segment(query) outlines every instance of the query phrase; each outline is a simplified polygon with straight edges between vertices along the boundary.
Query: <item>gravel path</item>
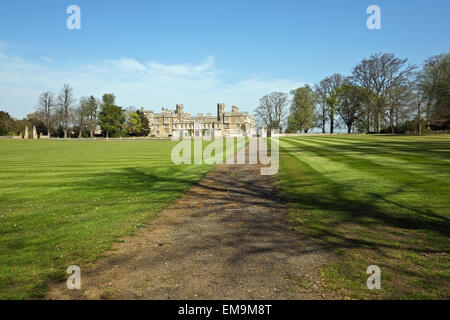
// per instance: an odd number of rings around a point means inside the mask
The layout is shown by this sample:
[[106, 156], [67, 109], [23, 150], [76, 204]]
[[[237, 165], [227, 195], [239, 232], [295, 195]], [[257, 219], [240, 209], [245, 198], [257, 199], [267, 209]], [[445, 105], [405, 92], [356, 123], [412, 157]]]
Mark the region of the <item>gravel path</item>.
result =
[[82, 290], [67, 290], [65, 283], [51, 284], [47, 299], [318, 299], [322, 298], [318, 269], [330, 256], [315, 245], [310, 244], [297, 233], [286, 219], [284, 206], [275, 198], [275, 177], [261, 176], [257, 166], [243, 165], [219, 165], [179, 200], [159, 214], [158, 218], [147, 227], [122, 243], [117, 243], [109, 253], [88, 270], [82, 269]]

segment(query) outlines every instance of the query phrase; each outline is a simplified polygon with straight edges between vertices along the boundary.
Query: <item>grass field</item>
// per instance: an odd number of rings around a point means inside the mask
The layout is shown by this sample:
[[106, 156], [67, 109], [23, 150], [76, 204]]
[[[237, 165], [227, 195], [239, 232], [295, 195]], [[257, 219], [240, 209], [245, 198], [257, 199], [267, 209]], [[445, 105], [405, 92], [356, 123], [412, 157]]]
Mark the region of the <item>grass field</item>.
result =
[[[290, 217], [298, 230], [310, 240], [319, 242], [324, 249], [334, 253], [335, 258], [320, 270], [325, 281], [326, 289], [339, 293], [343, 298], [450, 298], [450, 208], [450, 136], [312, 136], [281, 139], [279, 184], [282, 199], [288, 204]], [[170, 156], [174, 141], [24, 141], [0, 140], [0, 299], [20, 299], [44, 296], [48, 279], [66, 279], [65, 269], [71, 264], [87, 266], [92, 263], [122, 237], [138, 231], [166, 206], [182, 195], [213, 167], [202, 165], [173, 165]], [[382, 273], [382, 290], [369, 291], [366, 286], [366, 268], [372, 264], [380, 266]]]
[[[450, 135], [440, 136], [319, 136], [284, 138], [280, 139], [280, 168], [279, 181], [282, 198], [289, 204], [290, 215], [297, 229], [307, 234], [307, 237], [335, 253], [336, 259], [320, 270], [327, 289], [340, 293], [343, 297], [360, 298], [416, 299], [421, 298], [450, 298], [450, 184]], [[369, 265], [378, 265], [381, 269], [381, 290], [369, 291], [366, 286], [366, 270]]]
[[159, 211], [184, 193], [212, 167], [201, 165], [187, 165], [177, 166], [172, 163], [170, 155], [174, 142], [166, 141], [12, 141], [0, 140], [0, 299], [18, 299], [43, 296], [48, 279], [65, 279], [65, 269], [72, 264], [86, 266], [107, 250], [115, 240], [138, 230], [153, 219]]

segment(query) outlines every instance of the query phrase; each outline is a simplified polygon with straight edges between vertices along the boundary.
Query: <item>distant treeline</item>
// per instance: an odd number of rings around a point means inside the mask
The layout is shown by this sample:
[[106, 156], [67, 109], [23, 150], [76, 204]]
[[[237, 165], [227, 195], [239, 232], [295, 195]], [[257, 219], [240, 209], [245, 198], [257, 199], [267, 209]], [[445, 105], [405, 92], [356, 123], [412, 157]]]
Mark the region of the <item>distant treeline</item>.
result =
[[287, 132], [307, 132], [313, 128], [320, 128], [323, 133], [332, 133], [338, 128], [345, 128], [348, 133], [421, 133], [433, 130], [445, 130], [450, 128], [450, 53], [435, 56], [426, 60], [420, 69], [416, 66], [407, 63], [408, 59], [401, 59], [392, 54], [378, 53], [362, 61], [355, 66], [350, 76], [334, 74], [324, 79], [312, 87], [308, 85], [291, 91], [292, 99], [284, 92], [274, 92], [260, 99], [260, 105], [255, 111], [258, 120], [264, 127], [281, 129]]
[[[334, 74], [311, 86], [307, 85], [291, 91], [292, 100], [287, 93], [273, 92], [260, 99], [260, 104], [255, 111], [255, 115], [261, 125], [269, 129], [275, 128], [287, 132], [307, 132], [314, 128], [321, 128], [323, 133], [334, 133], [337, 128], [346, 128], [348, 133], [421, 133], [436, 130], [450, 130], [450, 53], [435, 56], [425, 60], [421, 68], [408, 64], [408, 59], [401, 59], [392, 54], [378, 53], [360, 62], [354, 67], [351, 75]], [[37, 110], [22, 120], [15, 120], [7, 113], [0, 110], [0, 135], [23, 134], [26, 127], [35, 126], [39, 134], [49, 134], [55, 137], [91, 137], [95, 135], [110, 136], [145, 136], [149, 134], [149, 120], [136, 108], [130, 107], [125, 110], [115, 104], [115, 94], [105, 94], [100, 100], [92, 96], [75, 100], [72, 87], [66, 83], [57, 95], [49, 91], [42, 93], [38, 100]]]
[[76, 101], [73, 94], [73, 89], [70, 85], [65, 84], [57, 96], [49, 90], [41, 94], [38, 100], [37, 110], [22, 120], [15, 120], [7, 113], [0, 110], [0, 135], [16, 135], [24, 134], [26, 127], [36, 127], [38, 134], [64, 138], [71, 137], [93, 137], [98, 134], [105, 137], [114, 136], [147, 136], [149, 133], [149, 122], [142, 112], [131, 106], [125, 110], [115, 104], [115, 98], [114, 94], [104, 94], [101, 101], [93, 96], [80, 98]]

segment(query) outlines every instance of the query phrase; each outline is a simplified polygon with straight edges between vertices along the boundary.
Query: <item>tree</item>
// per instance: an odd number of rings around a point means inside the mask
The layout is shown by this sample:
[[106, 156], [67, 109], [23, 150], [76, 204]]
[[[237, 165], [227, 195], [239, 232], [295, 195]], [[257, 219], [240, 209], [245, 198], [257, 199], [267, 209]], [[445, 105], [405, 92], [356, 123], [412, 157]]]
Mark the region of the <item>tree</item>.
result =
[[263, 96], [260, 100], [260, 104], [255, 111], [256, 118], [262, 123], [264, 124], [267, 129], [279, 129], [281, 132], [282, 130], [283, 123], [286, 117], [287, 111], [288, 97], [286, 93], [278, 92], [272, 92], [271, 94]]
[[329, 109], [330, 129], [330, 133], [334, 133], [335, 123], [335, 119], [336, 107], [337, 109], [339, 102], [339, 98], [334, 101], [333, 101], [337, 93], [337, 89], [343, 85], [346, 80], [345, 77], [340, 74], [336, 73], [334, 74], [328, 78], [328, 80], [330, 84], [330, 98], [332, 99], [329, 101], [333, 103], [328, 103]]
[[0, 135], [5, 135], [9, 133], [14, 127], [15, 122], [7, 112], [1, 111], [0, 112]]
[[330, 94], [331, 86], [328, 78], [321, 80], [319, 85], [315, 84], [315, 93], [317, 105], [316, 114], [317, 126], [321, 127], [322, 133], [326, 133], [326, 124], [328, 117], [328, 108], [327, 99]]
[[294, 95], [292, 102], [291, 101], [290, 114], [288, 120], [288, 124], [287, 131], [291, 132], [295, 132], [299, 130], [307, 133], [309, 129], [314, 128], [314, 99], [315, 99], [313, 91], [309, 85], [305, 85], [305, 86], [292, 91], [291, 90], [291, 94]]
[[47, 135], [50, 136], [51, 134], [51, 124], [53, 117], [53, 112], [56, 105], [54, 94], [48, 91], [47, 91], [43, 93], [39, 96], [37, 111], [40, 118], [44, 124], [47, 131]]
[[68, 85], [70, 84], [64, 84], [63, 88], [57, 98], [57, 102], [60, 119], [64, 134], [64, 138], [67, 138], [68, 134], [68, 129], [72, 114], [72, 108], [75, 101], [73, 94], [73, 88]]
[[326, 132], [325, 126], [328, 119], [330, 122], [330, 133], [334, 133], [335, 123], [335, 119], [336, 109], [338, 101], [336, 99], [336, 89], [340, 87], [345, 82], [345, 77], [340, 74], [336, 73], [328, 77], [324, 78], [319, 85], [315, 85], [315, 92], [317, 97], [317, 101], [319, 109], [316, 113], [318, 117], [319, 124], [322, 129], [322, 133]]
[[28, 119], [24, 118], [21, 120], [15, 120], [14, 123], [14, 131], [18, 134], [20, 135], [25, 133], [25, 130], [28, 125], [28, 127], [32, 126], [32, 125]]
[[42, 134], [47, 130], [46, 127], [45, 123], [42, 121], [41, 116], [38, 112], [36, 112], [34, 113], [28, 114], [26, 117], [30, 126], [35, 127], [38, 134]]
[[425, 117], [427, 108], [427, 96], [424, 91], [421, 90], [420, 84], [418, 81], [415, 85], [413, 95], [414, 102], [411, 105], [410, 109], [415, 119], [416, 123], [416, 129], [419, 136], [422, 132], [422, 123]]
[[[389, 93], [391, 92], [393, 88], [401, 86], [407, 86], [410, 77], [416, 66], [406, 64], [409, 59], [402, 59], [396, 58], [394, 54], [378, 53], [362, 61], [356, 66], [354, 67], [352, 79], [358, 84], [372, 91], [374, 95], [374, 111], [376, 115], [376, 132], [381, 132], [381, 124], [388, 102]], [[390, 124], [393, 128], [393, 123]]]
[[150, 126], [148, 118], [145, 115], [141, 110], [138, 110], [137, 112], [139, 115], [141, 122], [141, 135], [146, 136], [148, 136], [150, 132]]
[[345, 84], [336, 90], [337, 95], [340, 102], [338, 105], [337, 110], [342, 119], [347, 127], [347, 132], [350, 134], [352, 131], [353, 126], [356, 122], [360, 118], [364, 111], [364, 105], [367, 105], [369, 102], [369, 93], [367, 89], [363, 87], [350, 84]]
[[106, 105], [115, 105], [115, 95], [111, 93], [109, 94], [104, 94], [102, 98], [103, 104]]
[[101, 110], [98, 117], [99, 119], [99, 124], [102, 130], [105, 134], [106, 138], [108, 138], [110, 134], [120, 131], [125, 121], [125, 119], [122, 108], [118, 106], [114, 105], [115, 99], [113, 94], [105, 94], [103, 97], [103, 103], [101, 107]]
[[411, 106], [415, 104], [417, 98], [413, 92], [413, 87], [416, 85], [412, 82], [407, 86], [403, 85], [394, 87], [389, 92], [387, 100], [388, 109], [387, 109], [389, 121], [389, 127], [392, 134], [399, 130], [399, 126], [400, 118], [406, 121], [407, 114], [411, 111]]
[[433, 112], [433, 121], [435, 125], [444, 128], [450, 128], [450, 53], [443, 55], [439, 56], [437, 66], [439, 76], [437, 78], [436, 89], [436, 93], [435, 97], [436, 101]]
[[419, 72], [417, 81], [419, 90], [426, 101], [426, 119], [428, 130], [433, 126], [437, 128], [448, 128], [450, 125], [450, 53], [445, 54], [429, 58], [425, 62], [422, 70]]
[[125, 129], [129, 135], [138, 136], [141, 134], [142, 126], [141, 118], [138, 112], [134, 111], [128, 111], [126, 117], [125, 125]]
[[91, 95], [87, 100], [86, 105], [86, 126], [90, 133], [90, 137], [93, 138], [98, 124], [98, 116], [100, 103], [95, 97]]
[[75, 109], [74, 116], [75, 121], [78, 128], [78, 138], [81, 138], [82, 136], [83, 131], [87, 129], [87, 125], [89, 114], [89, 109], [88, 104], [89, 98], [85, 97], [81, 97], [83, 98], [80, 98], [78, 107]]
[[339, 101], [338, 88], [332, 90], [329, 96], [326, 100], [329, 112], [330, 128], [330, 133], [333, 134], [334, 132], [335, 122], [335, 116], [336, 110], [338, 107]]

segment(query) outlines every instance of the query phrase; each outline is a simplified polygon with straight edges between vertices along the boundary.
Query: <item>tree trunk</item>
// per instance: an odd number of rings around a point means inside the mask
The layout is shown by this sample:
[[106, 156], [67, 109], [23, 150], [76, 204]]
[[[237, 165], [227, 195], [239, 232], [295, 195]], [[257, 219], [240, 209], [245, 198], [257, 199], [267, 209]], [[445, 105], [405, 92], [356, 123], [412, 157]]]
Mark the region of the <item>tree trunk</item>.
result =
[[334, 111], [332, 110], [330, 114], [330, 134], [333, 134], [334, 132]]
[[325, 134], [326, 132], [326, 120], [323, 120], [322, 123], [322, 133]]
[[391, 133], [393, 134], [395, 133], [394, 128], [394, 109], [392, 108], [390, 108], [389, 113], [390, 121]]
[[429, 100], [427, 101], [426, 112], [426, 122], [427, 130], [430, 131], [431, 129], [431, 103], [432, 105], [431, 100]]
[[380, 133], [381, 129], [381, 115], [379, 111], [377, 111], [377, 132], [375, 133]]
[[94, 136], [94, 131], [92, 130], [90, 130], [90, 137], [93, 138]]
[[368, 111], [367, 114], [367, 133], [370, 134], [370, 111]]
[[68, 137], [67, 133], [67, 129], [65, 129], [63, 130], [64, 134], [64, 138], [67, 138]]
[[421, 130], [422, 132], [421, 125], [420, 109], [420, 104], [418, 104], [417, 112], [418, 126], [417, 125], [418, 130], [418, 134], [421, 135]]
[[351, 134], [351, 131], [352, 125], [347, 125], [348, 129], [348, 134]]
[[399, 115], [398, 106], [395, 111], [395, 120], [397, 131], [399, 128]]

